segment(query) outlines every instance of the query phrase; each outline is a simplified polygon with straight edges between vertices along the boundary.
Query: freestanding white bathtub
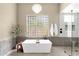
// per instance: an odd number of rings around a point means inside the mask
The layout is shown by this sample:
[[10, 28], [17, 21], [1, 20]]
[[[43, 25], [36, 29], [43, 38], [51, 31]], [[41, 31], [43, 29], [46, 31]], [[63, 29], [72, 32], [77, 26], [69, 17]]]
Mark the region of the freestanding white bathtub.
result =
[[36, 39], [32, 39], [31, 41], [30, 39], [28, 40], [29, 39], [25, 40], [22, 44], [24, 53], [50, 53], [51, 52], [52, 42], [49, 40], [45, 40], [43, 39], [39, 40], [39, 43], [35, 43], [38, 41]]

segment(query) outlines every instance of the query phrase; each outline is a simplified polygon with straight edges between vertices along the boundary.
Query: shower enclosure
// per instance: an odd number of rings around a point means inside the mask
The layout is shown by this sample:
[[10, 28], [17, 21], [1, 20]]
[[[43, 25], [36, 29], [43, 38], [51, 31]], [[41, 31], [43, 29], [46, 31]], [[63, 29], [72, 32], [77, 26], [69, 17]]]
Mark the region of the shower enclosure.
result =
[[73, 12], [74, 10], [73, 11], [72, 9], [70, 13], [61, 13], [60, 20], [60, 30], [59, 28], [60, 32], [60, 37], [62, 37], [64, 42], [64, 53], [65, 53], [70, 56], [75, 56], [79, 55], [79, 41], [78, 43], [79, 39], [78, 41], [79, 35], [79, 13], [77, 12]]

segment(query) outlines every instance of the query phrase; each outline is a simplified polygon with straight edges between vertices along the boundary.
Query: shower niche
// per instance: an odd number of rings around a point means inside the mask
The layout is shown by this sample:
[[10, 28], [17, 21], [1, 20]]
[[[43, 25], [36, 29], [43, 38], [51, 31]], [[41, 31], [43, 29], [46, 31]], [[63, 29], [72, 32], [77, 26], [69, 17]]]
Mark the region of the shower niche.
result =
[[[75, 25], [71, 25], [72, 27], [72, 31], [75, 31]], [[65, 31], [68, 31], [68, 25], [65, 25]]]

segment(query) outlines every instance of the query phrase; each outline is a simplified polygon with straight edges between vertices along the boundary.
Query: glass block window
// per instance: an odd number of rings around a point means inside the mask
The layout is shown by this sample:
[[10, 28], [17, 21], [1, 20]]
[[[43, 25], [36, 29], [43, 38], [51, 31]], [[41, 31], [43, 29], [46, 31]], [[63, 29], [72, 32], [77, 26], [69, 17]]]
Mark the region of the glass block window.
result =
[[65, 14], [63, 15], [64, 17], [64, 22], [74, 22], [74, 14], [70, 15], [72, 14]]
[[75, 18], [75, 13], [64, 13], [62, 14], [63, 16], [63, 20], [65, 25], [66, 23], [65, 27], [65, 31], [67, 32], [67, 37], [72, 37], [72, 31], [75, 31], [75, 24], [74, 26]]
[[48, 16], [27, 16], [26, 20], [27, 28], [26, 26], [27, 30], [26, 28], [27, 32], [26, 34], [28, 34], [25, 36], [30, 37], [47, 37], [48, 35], [49, 27]]

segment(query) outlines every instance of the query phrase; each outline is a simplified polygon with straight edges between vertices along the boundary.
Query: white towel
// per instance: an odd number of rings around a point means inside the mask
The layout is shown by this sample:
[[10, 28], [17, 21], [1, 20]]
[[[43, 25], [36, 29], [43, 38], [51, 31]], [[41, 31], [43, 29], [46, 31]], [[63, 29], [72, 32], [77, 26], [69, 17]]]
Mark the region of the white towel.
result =
[[54, 31], [56, 37], [58, 33], [58, 29], [57, 24], [54, 24]]
[[53, 32], [54, 32], [53, 28], [53, 24], [51, 24], [50, 32], [51, 36], [53, 36]]

